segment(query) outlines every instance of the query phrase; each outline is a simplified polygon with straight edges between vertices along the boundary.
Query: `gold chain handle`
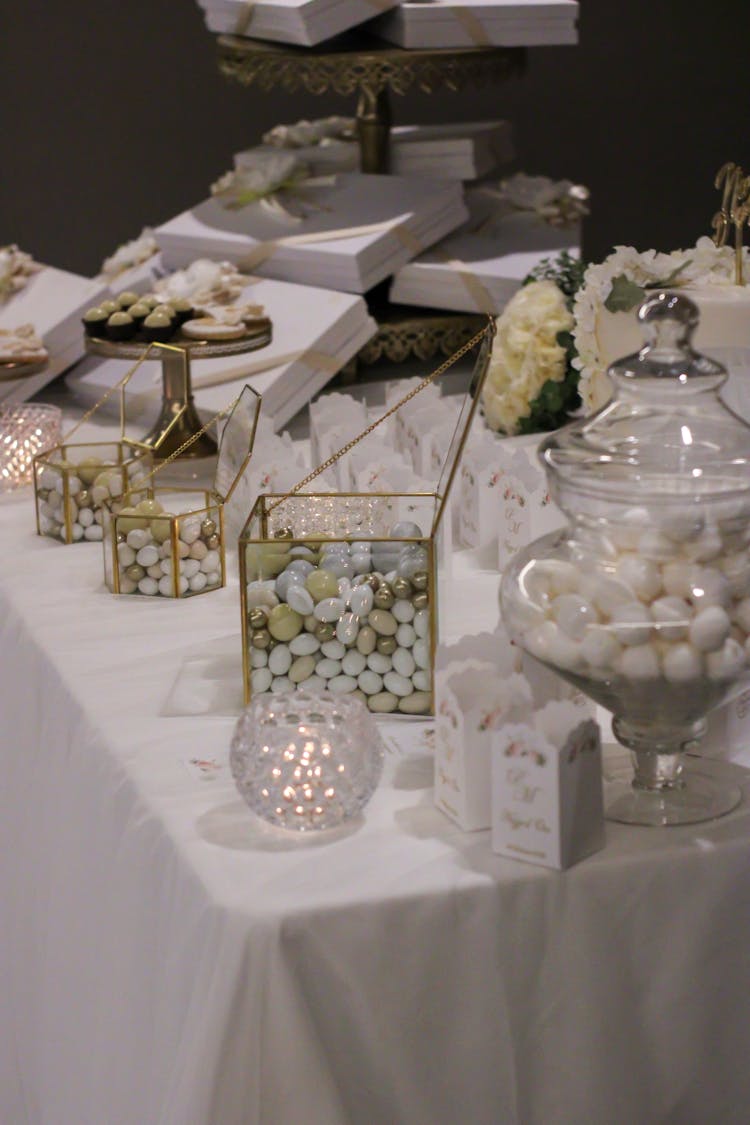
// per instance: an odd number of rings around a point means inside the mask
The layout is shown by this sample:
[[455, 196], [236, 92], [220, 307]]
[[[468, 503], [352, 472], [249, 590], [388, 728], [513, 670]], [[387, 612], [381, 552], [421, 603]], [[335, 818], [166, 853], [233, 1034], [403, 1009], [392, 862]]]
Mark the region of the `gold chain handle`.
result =
[[[116, 390], [122, 389], [142, 364], [149, 356], [155, 344], [150, 343], [143, 353], [131, 368], [96, 401], [94, 405], [88, 409], [63, 438], [61, 445], [69, 442], [72, 435], [94, 415], [106, 402]], [[121, 433], [121, 439], [125, 434]]]
[[187, 439], [167, 457], [137, 481], [137, 488], [160, 472], [179, 456], [223, 417], [231, 413], [239, 401], [241, 396], [237, 396], [229, 405], [220, 411], [210, 419], [196, 432]]
[[267, 508], [268, 515], [280, 505], [293, 496], [347, 453], [357, 444], [439, 377], [482, 340], [491, 330], [491, 319], [487, 325], [446, 360], [420, 383], [404, 396], [375, 421], [336, 452]]

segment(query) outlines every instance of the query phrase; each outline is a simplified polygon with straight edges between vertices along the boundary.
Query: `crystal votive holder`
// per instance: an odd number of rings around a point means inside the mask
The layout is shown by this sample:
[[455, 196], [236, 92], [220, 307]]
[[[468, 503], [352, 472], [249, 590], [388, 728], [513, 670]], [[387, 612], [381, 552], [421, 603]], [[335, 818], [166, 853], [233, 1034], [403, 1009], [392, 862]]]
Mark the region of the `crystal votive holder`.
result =
[[60, 441], [61, 423], [62, 414], [60, 408], [49, 404], [21, 403], [0, 406], [0, 491], [9, 491], [30, 483], [33, 475], [34, 459]]
[[149, 488], [125, 495], [125, 506], [109, 506], [104, 513], [104, 558], [105, 582], [111, 593], [175, 598], [188, 597], [225, 586], [226, 568], [223, 501], [210, 491], [175, 487]]
[[67, 543], [102, 540], [104, 512], [108, 505], [115, 511], [121, 506], [126, 492], [139, 484], [152, 467], [152, 454], [140, 444], [123, 439], [109, 442], [65, 443], [56, 445], [34, 459], [34, 475], [37, 533]]
[[239, 718], [231, 744], [230, 767], [238, 789], [249, 807], [264, 821], [281, 828], [302, 833], [335, 828], [357, 816], [373, 795], [383, 771], [384, 751], [375, 720], [361, 701], [351, 696], [333, 696], [300, 691], [257, 697]]

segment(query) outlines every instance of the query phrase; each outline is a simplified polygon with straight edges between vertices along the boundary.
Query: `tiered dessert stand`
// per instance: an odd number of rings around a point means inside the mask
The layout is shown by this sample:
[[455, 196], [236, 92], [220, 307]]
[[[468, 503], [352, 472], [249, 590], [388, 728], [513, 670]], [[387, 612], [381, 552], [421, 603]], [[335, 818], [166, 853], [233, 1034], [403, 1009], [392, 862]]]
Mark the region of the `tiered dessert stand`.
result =
[[[413, 87], [429, 94], [441, 90], [458, 91], [470, 85], [501, 82], [524, 71], [527, 51], [523, 48], [480, 47], [447, 49], [405, 49], [384, 43], [354, 30], [314, 48], [297, 47], [226, 35], [217, 36], [220, 71], [229, 79], [267, 92], [276, 87], [291, 93], [301, 90], [316, 96], [332, 91], [343, 96], [357, 95], [356, 123], [362, 173], [387, 173], [389, 165], [389, 139], [391, 120], [390, 92], [402, 95]], [[424, 360], [438, 353], [449, 355], [480, 330], [485, 318], [480, 314], [450, 313], [443, 310], [419, 310], [390, 304], [382, 294], [382, 285], [370, 293], [370, 310], [381, 329], [356, 358], [366, 365], [383, 359], [399, 364], [411, 356]]]
[[[153, 449], [157, 460], [163, 460], [176, 454], [179, 459], [185, 458], [194, 459], [212, 457], [217, 454], [217, 442], [202, 423], [195, 405], [192, 390], [191, 361], [238, 355], [263, 348], [272, 341], [272, 327], [269, 320], [240, 339], [210, 342], [179, 338], [154, 349], [147, 359], [160, 361], [162, 365], [162, 404], [157, 422], [142, 440]], [[93, 337], [86, 337], [87, 353], [108, 358], [136, 361], [141, 358], [149, 344], [133, 341], [119, 342]]]

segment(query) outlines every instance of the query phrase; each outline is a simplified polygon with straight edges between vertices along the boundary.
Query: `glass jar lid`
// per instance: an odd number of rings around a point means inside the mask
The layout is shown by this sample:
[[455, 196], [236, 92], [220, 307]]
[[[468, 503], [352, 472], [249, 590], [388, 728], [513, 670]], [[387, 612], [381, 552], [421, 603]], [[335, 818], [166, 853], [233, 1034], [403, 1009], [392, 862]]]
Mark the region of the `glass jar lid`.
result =
[[[553, 498], [565, 509], [586, 504], [584, 499], [630, 504], [644, 500], [661, 503], [693, 501], [699, 503], [733, 494], [745, 494], [750, 502], [750, 427], [722, 402], [718, 393], [727, 376], [724, 366], [694, 351], [690, 342], [700, 316], [694, 303], [682, 294], [658, 292], [642, 303], [637, 316], [646, 338], [641, 351], [612, 363], [608, 372], [615, 386], [614, 398], [599, 412], [559, 430], [543, 442], [538, 453], [548, 475]], [[568, 493], [576, 493], [575, 505]]]

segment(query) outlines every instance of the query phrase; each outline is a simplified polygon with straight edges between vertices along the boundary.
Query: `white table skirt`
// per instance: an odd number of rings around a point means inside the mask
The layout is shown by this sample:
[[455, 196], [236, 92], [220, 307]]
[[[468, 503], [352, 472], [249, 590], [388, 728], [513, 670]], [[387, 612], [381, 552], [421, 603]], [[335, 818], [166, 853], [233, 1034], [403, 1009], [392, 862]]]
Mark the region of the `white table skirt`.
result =
[[[102, 586], [100, 545], [59, 546], [34, 536], [28, 490], [0, 501], [0, 707], [2, 739], [0, 802], [0, 1121], [5, 1125], [584, 1125], [745, 1124], [750, 1107], [750, 819], [747, 802], [736, 814], [697, 828], [653, 830], [607, 825], [607, 848], [562, 875], [493, 856], [487, 832], [463, 834], [432, 807], [429, 753], [389, 753], [384, 779], [359, 824], [330, 843], [281, 837], [255, 820], [238, 797], [225, 762], [239, 702], [239, 602], [236, 586], [184, 602], [111, 597]], [[216, 757], [221, 767], [211, 782], [188, 770], [188, 757]], [[455, 604], [465, 604], [468, 587], [454, 588]]]

